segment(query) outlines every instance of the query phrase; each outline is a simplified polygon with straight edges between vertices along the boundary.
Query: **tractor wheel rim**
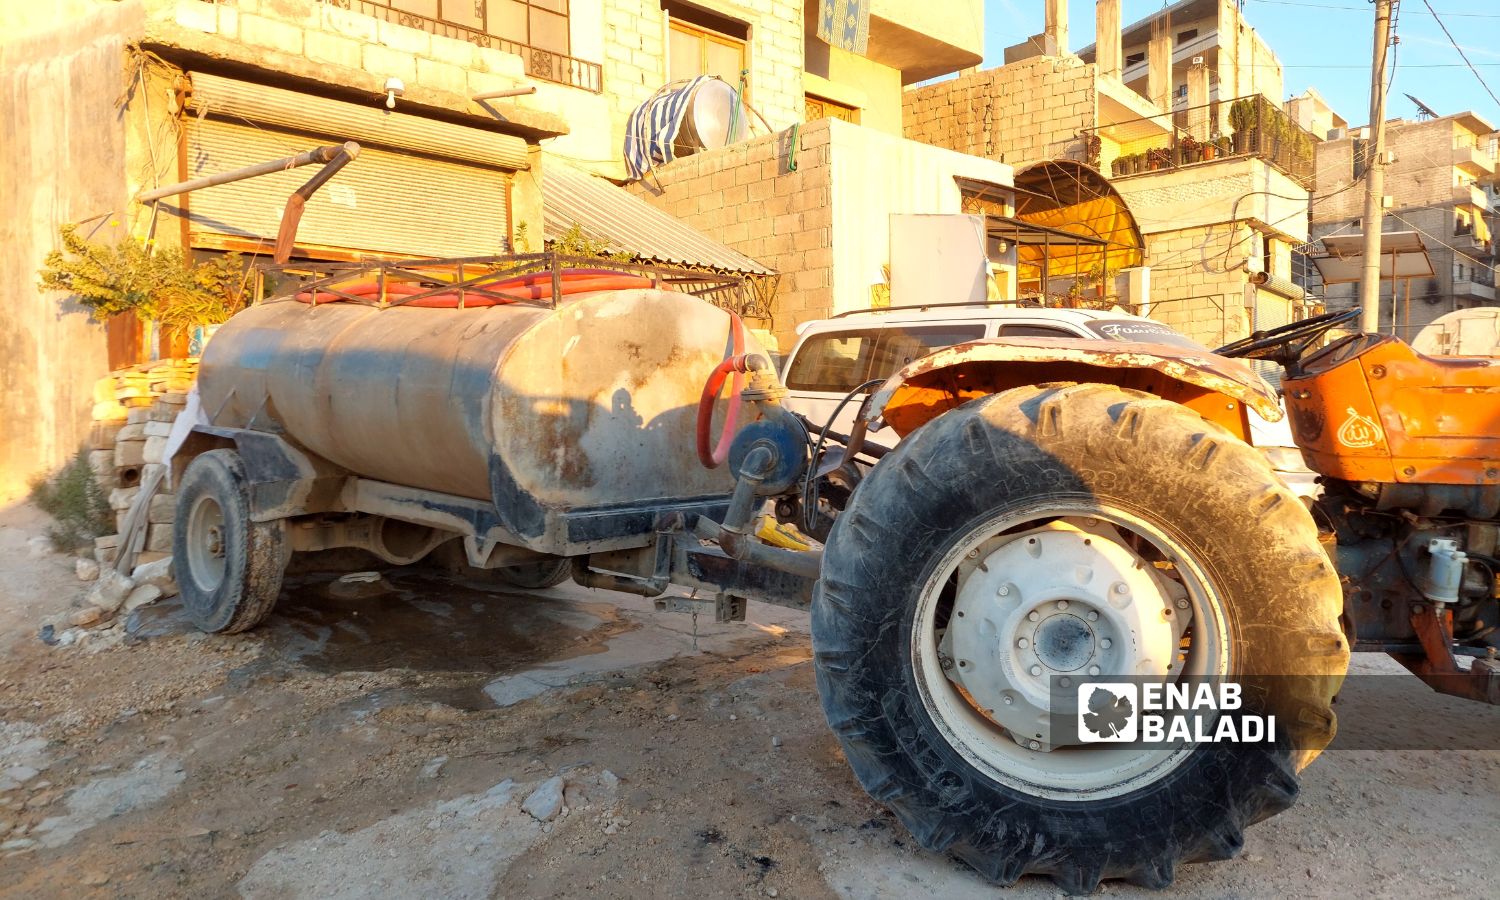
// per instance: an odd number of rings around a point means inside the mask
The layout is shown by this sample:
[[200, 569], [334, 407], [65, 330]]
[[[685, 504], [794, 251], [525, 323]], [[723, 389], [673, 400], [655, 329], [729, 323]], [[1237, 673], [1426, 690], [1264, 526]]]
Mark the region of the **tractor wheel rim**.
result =
[[187, 568], [195, 584], [204, 592], [214, 592], [225, 579], [226, 566], [223, 509], [214, 497], [202, 496], [194, 502], [188, 515], [186, 541]]
[[912, 659], [923, 708], [951, 746], [994, 780], [1039, 797], [1082, 800], [1118, 796], [1158, 779], [1182, 763], [1194, 749], [1189, 743], [1078, 743], [1072, 725], [1078, 713], [1078, 690], [1087, 683], [1135, 680], [1196, 683], [1227, 675], [1230, 662], [1226, 620], [1219, 600], [1203, 570], [1183, 545], [1147, 516], [1083, 498], [1073, 505], [1054, 501], [1001, 513], [975, 527], [943, 557], [920, 595], [912, 634]]

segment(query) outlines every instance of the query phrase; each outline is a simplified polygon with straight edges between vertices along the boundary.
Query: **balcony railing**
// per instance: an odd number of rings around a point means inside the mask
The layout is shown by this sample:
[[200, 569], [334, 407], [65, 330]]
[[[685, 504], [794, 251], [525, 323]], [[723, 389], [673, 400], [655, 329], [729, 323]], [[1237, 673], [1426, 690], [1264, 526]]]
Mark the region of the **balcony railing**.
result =
[[387, 0], [323, 0], [329, 5], [371, 16], [378, 19], [445, 37], [467, 41], [481, 47], [497, 49], [522, 57], [526, 72], [529, 76], [602, 94], [602, 68], [600, 64], [585, 61], [557, 52], [534, 47], [462, 25], [421, 15], [390, 6]]
[[[1216, 101], [1203, 106], [1187, 107], [1149, 117], [1149, 121], [1172, 123], [1168, 133], [1121, 144], [1121, 154], [1111, 162], [1109, 174], [1117, 178], [1179, 168], [1222, 159], [1253, 157], [1263, 160], [1305, 188], [1313, 187], [1315, 136], [1292, 121], [1279, 107], [1260, 95], [1232, 100]], [[1115, 123], [1107, 127], [1116, 134], [1125, 123]], [[1091, 136], [1102, 129], [1088, 129], [1085, 133]], [[1088, 141], [1089, 147], [1101, 146], [1102, 142]], [[1097, 166], [1098, 158], [1089, 161]]]

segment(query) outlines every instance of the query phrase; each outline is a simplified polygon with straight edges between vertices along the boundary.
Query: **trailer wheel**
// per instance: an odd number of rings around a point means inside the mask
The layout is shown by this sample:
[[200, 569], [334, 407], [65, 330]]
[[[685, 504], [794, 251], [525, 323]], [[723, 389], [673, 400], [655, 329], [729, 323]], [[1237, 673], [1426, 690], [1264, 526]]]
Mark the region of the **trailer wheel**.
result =
[[198, 455], [188, 466], [178, 493], [173, 544], [174, 567], [184, 604], [196, 627], [211, 633], [236, 633], [255, 627], [269, 615], [277, 600], [288, 558], [284, 524], [279, 521], [264, 523], [251, 521], [246, 473], [239, 455], [234, 450], [216, 449]]
[[[1340, 586], [1308, 514], [1249, 446], [1185, 408], [1139, 392], [1088, 384], [1022, 388], [971, 402], [922, 427], [872, 470], [833, 527], [811, 613], [816, 674], [824, 711], [863, 787], [893, 810], [925, 848], [952, 852], [991, 880], [1008, 885], [1024, 874], [1047, 874], [1069, 892], [1093, 892], [1102, 879], [1121, 878], [1156, 888], [1171, 884], [1178, 863], [1234, 857], [1246, 826], [1290, 807], [1299, 789], [1295, 774], [1322, 750], [1335, 732], [1331, 702], [1348, 664], [1348, 649], [1339, 627]], [[1122, 675], [1167, 683], [1203, 683], [1217, 678], [1249, 684], [1242, 715], [1276, 715], [1275, 743], [1084, 744], [1063, 688], [1074, 681], [1123, 681]]]
[[517, 587], [529, 589], [542, 589], [557, 586], [570, 580], [572, 561], [564, 556], [538, 562], [499, 567], [493, 570], [500, 579]]

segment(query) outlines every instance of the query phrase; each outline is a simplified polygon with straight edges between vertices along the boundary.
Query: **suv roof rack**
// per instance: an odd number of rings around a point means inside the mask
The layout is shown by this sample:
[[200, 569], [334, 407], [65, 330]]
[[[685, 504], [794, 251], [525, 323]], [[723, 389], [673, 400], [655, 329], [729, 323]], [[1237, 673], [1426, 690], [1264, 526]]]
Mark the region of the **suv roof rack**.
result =
[[1015, 301], [973, 301], [902, 305], [879, 307], [872, 307], [867, 309], [851, 310], [836, 313], [828, 318], [841, 318], [859, 314], [891, 312], [909, 310], [921, 310], [947, 308], [984, 308], [996, 306], [1026, 308], [1045, 308], [1039, 300], [1017, 300]]

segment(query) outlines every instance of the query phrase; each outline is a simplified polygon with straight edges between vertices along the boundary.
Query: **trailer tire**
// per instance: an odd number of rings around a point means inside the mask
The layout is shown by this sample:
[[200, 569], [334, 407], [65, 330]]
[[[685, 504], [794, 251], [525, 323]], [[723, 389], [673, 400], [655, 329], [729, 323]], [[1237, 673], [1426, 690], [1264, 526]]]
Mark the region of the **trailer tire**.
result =
[[572, 562], [567, 556], [537, 562], [498, 567], [494, 571], [496, 576], [508, 584], [525, 589], [543, 589], [557, 586], [571, 580]]
[[[1339, 628], [1341, 589], [1309, 515], [1251, 447], [1186, 408], [1140, 392], [1088, 384], [1026, 387], [972, 401], [921, 427], [869, 473], [832, 529], [811, 611], [815, 672], [824, 712], [863, 788], [893, 811], [926, 849], [952, 853], [991, 880], [1007, 886], [1025, 874], [1045, 874], [1069, 892], [1092, 893], [1102, 880], [1118, 878], [1158, 889], [1171, 883], [1178, 863], [1231, 858], [1241, 850], [1244, 827], [1290, 807], [1299, 789], [1296, 774], [1331, 740], [1336, 722], [1330, 706], [1348, 664], [1348, 647]], [[1219, 627], [1228, 679], [1262, 676], [1267, 690], [1247, 696], [1244, 711], [1276, 715], [1277, 741], [1254, 744], [1198, 744], [1115, 784], [1124, 764], [1078, 775], [1048, 773], [1066, 761], [1051, 754], [1125, 745], [1075, 744], [1036, 754], [970, 697], [974, 722], [994, 728], [965, 731], [961, 700], [938, 699], [960, 656], [922, 649], [945, 595], [953, 618], [962, 607], [965, 578], [999, 578], [1004, 588], [1045, 581], [1045, 566], [1005, 565], [992, 577], [996, 558], [968, 550], [1048, 541], [1090, 544], [1072, 523], [1108, 523], [1117, 510], [1141, 531], [1114, 530], [1137, 549], [1159, 538], [1178, 556], [1165, 555], [1193, 597], [1180, 672], [1189, 671], [1198, 641], [1210, 657]], [[977, 628], [974, 614], [943, 629]], [[1015, 621], [1027, 620], [1026, 603], [1011, 599], [1015, 606]], [[993, 646], [1021, 647], [1001, 631]]]
[[208, 633], [238, 633], [252, 628], [264, 621], [276, 604], [289, 556], [283, 521], [253, 522], [250, 515], [248, 483], [243, 463], [234, 449], [215, 449], [196, 456], [185, 471], [177, 497], [173, 545], [174, 568], [184, 605], [197, 628]]

